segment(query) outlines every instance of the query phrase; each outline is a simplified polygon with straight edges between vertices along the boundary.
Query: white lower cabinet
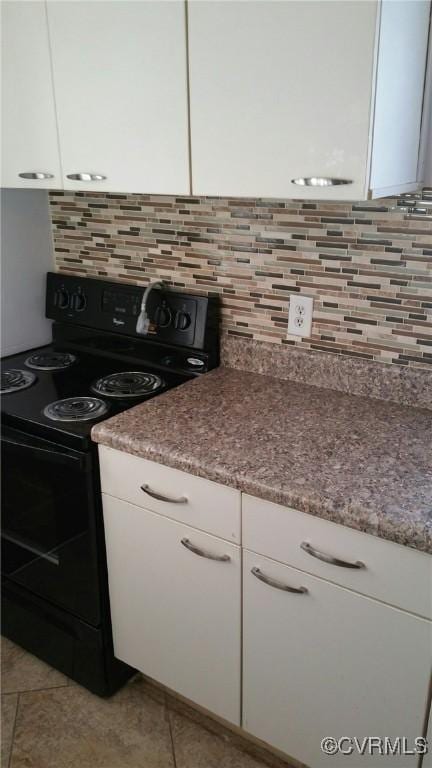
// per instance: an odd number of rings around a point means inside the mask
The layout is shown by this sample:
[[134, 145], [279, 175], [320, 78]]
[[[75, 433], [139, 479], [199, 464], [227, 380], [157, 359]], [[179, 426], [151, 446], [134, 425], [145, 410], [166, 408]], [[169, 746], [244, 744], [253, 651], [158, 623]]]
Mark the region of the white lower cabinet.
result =
[[[323, 738], [379, 736], [392, 738], [405, 737], [412, 748], [415, 737], [421, 737], [426, 707], [432, 642], [432, 624], [426, 620], [383, 604], [244, 549], [243, 658], [243, 726], [246, 731], [313, 768], [336, 765], [353, 768], [366, 768], [377, 765], [417, 766], [417, 756], [371, 756], [358, 754], [327, 756], [319, 749]], [[284, 586], [308, 591], [290, 593]], [[349, 742], [344, 741], [342, 746], [349, 749]]]
[[103, 507], [108, 565], [109, 585], [115, 656], [235, 725], [240, 725], [241, 607], [241, 577], [240, 548], [226, 541], [103, 493]]
[[[371, 768], [378, 765], [420, 768], [415, 741], [424, 734], [432, 651], [432, 624], [429, 609], [431, 561], [426, 555], [293, 510], [243, 495], [241, 527], [239, 492], [136, 457], [101, 447], [101, 476], [110, 597], [115, 656], [152, 678], [310, 768]], [[341, 744], [337, 754], [325, 754], [320, 743], [328, 737]], [[386, 741], [396, 753], [379, 754]], [[372, 740], [368, 749], [367, 737], [382, 739], [381, 746]], [[430, 754], [423, 766], [432, 766]]]

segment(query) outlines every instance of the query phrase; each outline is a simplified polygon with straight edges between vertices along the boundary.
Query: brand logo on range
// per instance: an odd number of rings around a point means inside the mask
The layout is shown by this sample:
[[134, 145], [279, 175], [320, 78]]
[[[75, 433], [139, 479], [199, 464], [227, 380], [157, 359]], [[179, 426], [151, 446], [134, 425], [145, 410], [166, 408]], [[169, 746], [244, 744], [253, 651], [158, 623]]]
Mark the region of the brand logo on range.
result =
[[114, 317], [113, 320], [113, 324], [116, 326], [123, 326], [125, 325], [125, 321], [121, 319]]

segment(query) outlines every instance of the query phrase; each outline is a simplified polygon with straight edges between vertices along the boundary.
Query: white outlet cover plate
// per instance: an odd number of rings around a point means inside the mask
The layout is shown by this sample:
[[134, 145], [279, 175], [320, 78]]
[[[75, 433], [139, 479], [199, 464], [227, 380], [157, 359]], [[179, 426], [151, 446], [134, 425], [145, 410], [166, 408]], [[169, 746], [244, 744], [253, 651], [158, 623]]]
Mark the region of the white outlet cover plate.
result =
[[300, 295], [293, 295], [290, 299], [288, 321], [288, 336], [310, 337], [312, 329], [313, 298]]

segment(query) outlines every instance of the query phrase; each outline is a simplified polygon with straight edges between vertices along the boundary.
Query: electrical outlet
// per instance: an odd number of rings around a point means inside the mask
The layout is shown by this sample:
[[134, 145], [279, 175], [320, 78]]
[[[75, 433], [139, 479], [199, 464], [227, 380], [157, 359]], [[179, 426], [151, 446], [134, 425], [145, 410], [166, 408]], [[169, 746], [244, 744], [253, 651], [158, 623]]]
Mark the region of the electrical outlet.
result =
[[288, 336], [293, 335], [304, 337], [310, 337], [312, 326], [313, 302], [313, 298], [300, 295], [294, 295], [290, 298], [288, 321]]

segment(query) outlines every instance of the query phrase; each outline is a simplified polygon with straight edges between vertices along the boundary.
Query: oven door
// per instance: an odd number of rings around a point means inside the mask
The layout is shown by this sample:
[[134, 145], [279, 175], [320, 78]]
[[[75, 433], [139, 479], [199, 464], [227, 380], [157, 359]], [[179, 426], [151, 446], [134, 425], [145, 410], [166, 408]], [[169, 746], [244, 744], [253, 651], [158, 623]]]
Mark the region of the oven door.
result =
[[95, 500], [92, 469], [92, 454], [78, 452], [6, 427], [1, 437], [2, 457], [2, 572], [5, 577], [25, 587], [31, 592], [95, 625], [99, 624], [100, 616], [96, 539]]

